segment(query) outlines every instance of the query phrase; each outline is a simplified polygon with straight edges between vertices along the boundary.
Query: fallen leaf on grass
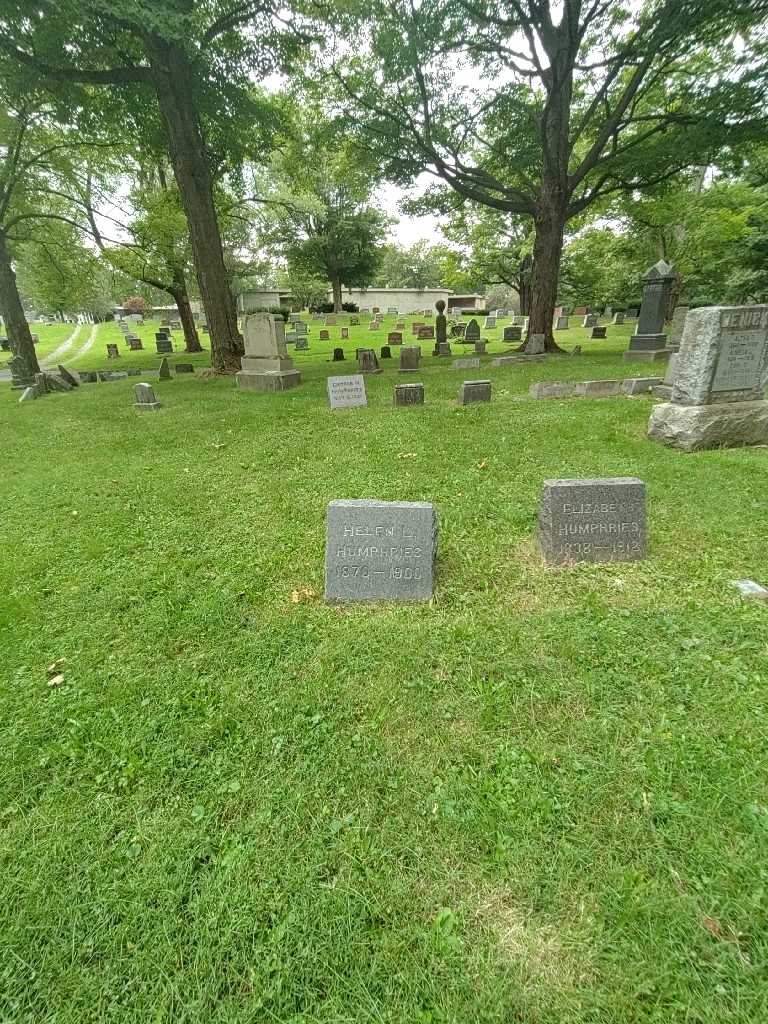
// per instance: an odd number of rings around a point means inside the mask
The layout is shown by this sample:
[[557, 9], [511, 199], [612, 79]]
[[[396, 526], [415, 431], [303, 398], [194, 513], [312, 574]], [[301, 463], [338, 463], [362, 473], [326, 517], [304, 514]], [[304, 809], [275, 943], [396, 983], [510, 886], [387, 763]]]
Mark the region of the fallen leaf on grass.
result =
[[702, 922], [705, 928], [715, 937], [720, 937], [722, 933], [721, 925], [714, 919], [708, 916], [704, 916]]
[[66, 657], [61, 657], [53, 662], [47, 667], [46, 672], [49, 676], [57, 674], [66, 664]]
[[397, 454], [397, 458], [402, 459], [409, 459], [417, 457], [417, 453], [413, 452], [402, 452]]
[[221, 449], [227, 446], [223, 443], [217, 443], [219, 444], [214, 444], [211, 446], [215, 449]]
[[64, 674], [57, 674], [48, 680], [48, 687], [56, 687], [60, 685], [64, 682]]
[[487, 459], [483, 459], [482, 461], [478, 463], [477, 468], [481, 470], [485, 469], [488, 465], [488, 461]]
[[317, 597], [316, 591], [310, 587], [301, 587], [292, 591], [291, 598], [291, 603], [296, 604], [307, 602], [313, 600]]

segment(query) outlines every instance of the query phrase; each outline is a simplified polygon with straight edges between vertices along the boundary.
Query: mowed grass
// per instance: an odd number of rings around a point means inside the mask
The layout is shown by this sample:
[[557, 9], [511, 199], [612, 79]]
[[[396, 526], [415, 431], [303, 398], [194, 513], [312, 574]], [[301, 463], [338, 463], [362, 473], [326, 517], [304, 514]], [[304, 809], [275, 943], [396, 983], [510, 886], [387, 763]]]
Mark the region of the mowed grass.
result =
[[[34, 324], [30, 325], [31, 334], [38, 334], [39, 342], [34, 346], [39, 362], [46, 358], [71, 335], [77, 328], [76, 324], [66, 323], [64, 324]], [[0, 351], [0, 369], [7, 369], [7, 364], [12, 355], [11, 351]], [[82, 325], [75, 347], [87, 338], [91, 328], [90, 325]], [[7, 336], [7, 330], [0, 329], [1, 336]]]
[[[230, 380], [181, 378], [155, 384], [162, 411], [138, 417], [130, 379], [20, 405], [6, 386], [0, 394], [0, 426], [4, 440], [0, 644], [0, 1019], [16, 1022], [502, 1022], [595, 1024], [761, 1022], [768, 1018], [767, 606], [739, 602], [728, 581], [744, 576], [768, 583], [765, 535], [768, 455], [764, 448], [680, 455], [645, 439], [651, 399], [531, 401], [525, 395], [532, 380], [643, 376], [654, 368], [620, 360], [628, 333], [585, 345], [585, 356], [488, 370], [495, 391], [491, 405], [455, 406], [459, 382], [477, 375], [425, 357], [426, 406], [393, 409], [394, 361], [368, 383], [369, 408], [329, 412], [324, 377], [355, 368], [326, 362], [340, 329], [330, 339], [296, 355], [305, 381], [282, 396], [237, 392]], [[434, 501], [441, 525], [435, 600], [424, 606], [327, 606], [322, 601], [325, 506], [341, 496]], [[648, 486], [650, 551], [644, 563], [552, 569], [542, 564], [535, 541], [538, 496], [545, 477], [638, 475]], [[63, 684], [47, 686], [46, 665], [66, 657]], [[576, 328], [564, 341], [584, 344], [585, 331]]]

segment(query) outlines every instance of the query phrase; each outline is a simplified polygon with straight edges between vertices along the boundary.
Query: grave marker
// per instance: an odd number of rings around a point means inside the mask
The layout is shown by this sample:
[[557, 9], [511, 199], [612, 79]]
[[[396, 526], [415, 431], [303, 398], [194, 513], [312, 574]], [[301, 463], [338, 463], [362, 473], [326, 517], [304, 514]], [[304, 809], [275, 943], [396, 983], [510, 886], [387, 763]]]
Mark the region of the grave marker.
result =
[[360, 374], [327, 377], [327, 388], [329, 404], [331, 409], [347, 408], [363, 406], [367, 406], [367, 398], [364, 377]]
[[395, 601], [425, 601], [431, 598], [434, 588], [438, 527], [434, 505], [424, 502], [383, 502], [369, 499], [331, 501], [327, 510], [325, 585], [325, 600], [333, 602], [382, 600]]
[[405, 346], [400, 349], [400, 364], [399, 368], [400, 372], [415, 372], [419, 370], [421, 352], [421, 348], [417, 346]]
[[394, 388], [393, 401], [395, 406], [423, 405], [425, 398], [425, 391], [423, 383], [413, 383], [411, 384], [396, 384]]
[[361, 348], [357, 352], [358, 358], [358, 367], [361, 374], [377, 374], [381, 372], [376, 355], [373, 349]]
[[644, 482], [636, 478], [545, 479], [540, 502], [538, 539], [545, 561], [551, 564], [566, 565], [581, 562], [607, 562], [640, 560], [646, 556], [646, 499]]
[[476, 381], [464, 381], [459, 390], [457, 401], [459, 405], [463, 406], [474, 403], [491, 401], [491, 380], [478, 380]]
[[154, 393], [153, 387], [148, 383], [140, 383], [135, 385], [135, 396], [136, 400], [134, 406], [139, 412], [149, 411], [153, 412], [159, 410], [161, 406]]
[[[256, 313], [246, 315], [243, 330], [245, 353], [241, 358], [241, 369], [236, 375], [237, 388], [267, 392], [283, 391], [299, 385], [301, 379], [300, 371], [294, 369], [292, 359], [287, 356], [284, 321], [270, 314]], [[295, 348], [299, 348], [302, 339], [297, 338]]]

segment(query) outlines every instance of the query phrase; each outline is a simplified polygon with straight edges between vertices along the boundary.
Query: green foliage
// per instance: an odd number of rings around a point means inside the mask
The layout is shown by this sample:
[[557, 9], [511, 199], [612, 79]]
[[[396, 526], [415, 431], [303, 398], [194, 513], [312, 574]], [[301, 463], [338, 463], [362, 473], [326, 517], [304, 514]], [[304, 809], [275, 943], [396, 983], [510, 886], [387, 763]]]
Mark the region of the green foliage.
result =
[[461, 254], [445, 245], [431, 245], [424, 241], [420, 241], [409, 247], [403, 247], [390, 243], [383, 248], [381, 264], [374, 283], [379, 287], [424, 289], [428, 288], [449, 287], [453, 288], [457, 281], [457, 267], [461, 260]]

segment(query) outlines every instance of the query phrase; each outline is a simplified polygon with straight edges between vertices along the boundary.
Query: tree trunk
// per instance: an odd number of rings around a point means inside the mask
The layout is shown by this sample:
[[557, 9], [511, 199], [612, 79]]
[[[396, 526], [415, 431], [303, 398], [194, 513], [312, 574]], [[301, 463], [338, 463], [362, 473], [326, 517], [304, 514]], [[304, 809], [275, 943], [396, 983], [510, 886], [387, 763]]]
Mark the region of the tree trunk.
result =
[[531, 260], [530, 256], [526, 256], [520, 265], [520, 269], [516, 283], [516, 289], [518, 293], [519, 299], [520, 314], [524, 316], [530, 316], [532, 292], [531, 289]]
[[34, 376], [40, 369], [30, 331], [24, 312], [7, 246], [7, 240], [4, 234], [0, 233], [0, 312], [3, 317], [12, 354], [11, 363], [11, 370], [13, 378], [28, 384], [34, 383]]
[[190, 353], [198, 353], [203, 351], [192, 312], [188, 293], [183, 274], [178, 270], [174, 275], [174, 280], [172, 286], [169, 290], [176, 303], [185, 338], [185, 352]]
[[339, 277], [334, 276], [331, 280], [332, 286], [333, 299], [334, 313], [342, 313], [342, 284]]
[[224, 261], [222, 241], [213, 196], [213, 181], [194, 99], [193, 74], [188, 56], [181, 47], [152, 36], [147, 49], [160, 111], [167, 134], [169, 153], [187, 220], [199, 289], [210, 332], [212, 367], [219, 372], [233, 372], [240, 369], [240, 358], [244, 350], [237, 326], [237, 319]]
[[529, 339], [535, 334], [543, 334], [545, 339], [545, 350], [555, 352], [564, 351], [554, 342], [553, 323], [564, 237], [565, 211], [562, 204], [545, 195], [539, 204], [535, 218], [535, 236], [531, 290], [531, 308], [528, 332]]

